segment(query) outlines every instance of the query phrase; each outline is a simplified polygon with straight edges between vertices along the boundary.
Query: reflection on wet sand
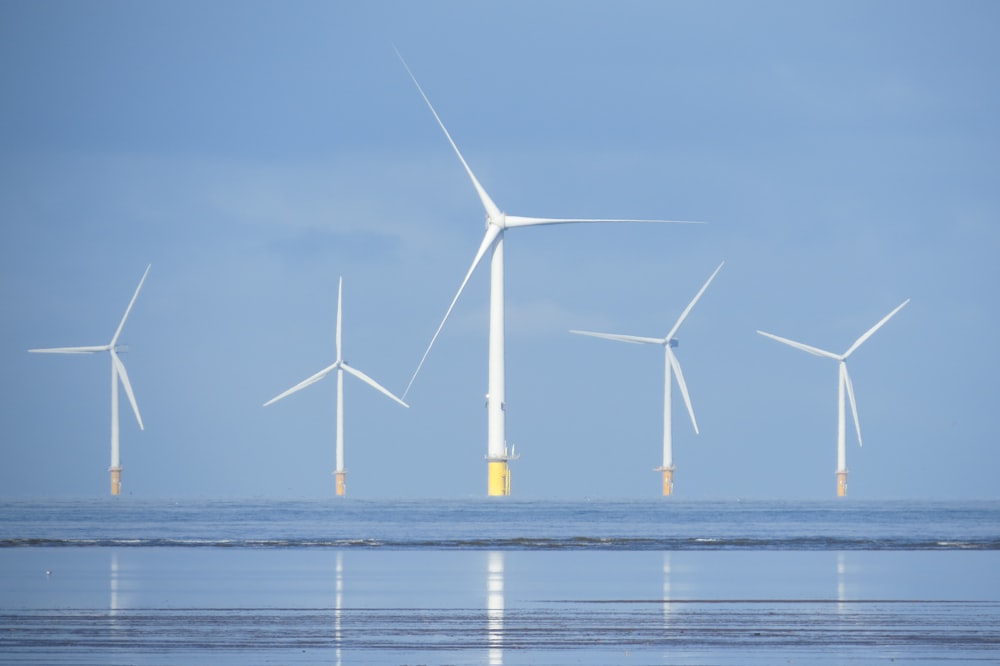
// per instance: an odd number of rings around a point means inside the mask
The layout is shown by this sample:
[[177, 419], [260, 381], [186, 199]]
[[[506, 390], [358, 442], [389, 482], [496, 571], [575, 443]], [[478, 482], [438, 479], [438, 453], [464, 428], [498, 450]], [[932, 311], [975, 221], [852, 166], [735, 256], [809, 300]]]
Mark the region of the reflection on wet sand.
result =
[[109, 604], [110, 614], [113, 618], [119, 609], [119, 570], [118, 555], [117, 551], [112, 550], [110, 555], [109, 590], [110, 595]]
[[842, 551], [837, 552], [837, 565], [836, 569], [837, 573], [837, 611], [839, 615], [843, 615], [847, 610], [845, 603], [847, 599], [846, 594], [846, 554]]
[[626, 654], [636, 663], [766, 664], [784, 662], [835, 664], [853, 660], [989, 661], [1000, 645], [1000, 595], [996, 584], [997, 552], [949, 552], [703, 553], [672, 551], [625, 553], [482, 551], [457, 554], [434, 552], [309, 551], [304, 557], [279, 550], [208, 551], [122, 548], [96, 554], [62, 550], [43, 553], [49, 560], [65, 553], [65, 564], [31, 578], [23, 572], [39, 568], [37, 551], [0, 551], [17, 575], [0, 573], [0, 598], [38, 599], [0, 610], [0, 664], [213, 663], [219, 664], [464, 663], [502, 664], [505, 656], [521, 663], [621, 663]]
[[343, 592], [343, 552], [337, 551], [335, 555], [335, 593], [334, 616], [334, 632], [335, 662], [337, 666], [341, 666], [342, 662], [342, 614]]
[[671, 603], [672, 598], [671, 591], [671, 554], [668, 550], [663, 553], [662, 568], [662, 585], [663, 601], [662, 605], [663, 623], [664, 631], [669, 630], [670, 626], [670, 617], [675, 609]]
[[504, 606], [504, 555], [502, 551], [489, 551], [487, 555], [487, 627], [488, 661], [489, 665], [498, 665], [503, 663]]

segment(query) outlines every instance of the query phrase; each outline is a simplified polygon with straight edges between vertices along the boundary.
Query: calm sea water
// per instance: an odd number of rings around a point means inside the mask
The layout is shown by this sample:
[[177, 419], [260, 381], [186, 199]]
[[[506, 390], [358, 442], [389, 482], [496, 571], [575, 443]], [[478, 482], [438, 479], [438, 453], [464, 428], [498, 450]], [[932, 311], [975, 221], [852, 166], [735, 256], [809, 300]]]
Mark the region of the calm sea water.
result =
[[733, 502], [622, 501], [538, 502], [502, 500], [434, 501], [158, 501], [108, 500], [0, 503], [0, 663], [147, 664], [201, 663], [550, 664], [939, 663], [1000, 663], [1000, 502]]

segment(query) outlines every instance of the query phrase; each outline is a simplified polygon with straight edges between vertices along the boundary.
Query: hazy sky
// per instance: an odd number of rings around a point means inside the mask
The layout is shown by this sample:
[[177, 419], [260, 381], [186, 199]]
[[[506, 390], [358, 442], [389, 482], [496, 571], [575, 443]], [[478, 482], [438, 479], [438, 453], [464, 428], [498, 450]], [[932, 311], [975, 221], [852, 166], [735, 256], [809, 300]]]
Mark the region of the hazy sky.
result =
[[[0, 2], [0, 374], [0, 497], [102, 496], [108, 493], [110, 371], [108, 357], [37, 356], [28, 347], [107, 344], [147, 263], [153, 266], [120, 340], [146, 430], [140, 432], [122, 396], [123, 494], [137, 497], [332, 496], [335, 377], [264, 409], [262, 402], [333, 362], [337, 279], [344, 278], [344, 356], [351, 364], [401, 393], [481, 241], [484, 213], [467, 177], [392, 49], [401, 51], [485, 188], [507, 213], [538, 216], [694, 219], [706, 225], [564, 225], [507, 233], [507, 438], [522, 455], [511, 467], [514, 497], [657, 497], [660, 485], [663, 350], [569, 335], [570, 328], [662, 337], [720, 260], [725, 266], [679, 332], [678, 350], [702, 434], [694, 435], [675, 390], [676, 497], [827, 498], [835, 494], [837, 365], [762, 338], [757, 328], [839, 353], [906, 297], [913, 301], [850, 358], [865, 445], [848, 436], [849, 494], [857, 498], [998, 498], [998, 288], [1000, 284], [1000, 5], [994, 2], [211, 2]], [[488, 270], [476, 273], [402, 408], [358, 381], [345, 377], [347, 494], [354, 497], [480, 497], [485, 495]]]

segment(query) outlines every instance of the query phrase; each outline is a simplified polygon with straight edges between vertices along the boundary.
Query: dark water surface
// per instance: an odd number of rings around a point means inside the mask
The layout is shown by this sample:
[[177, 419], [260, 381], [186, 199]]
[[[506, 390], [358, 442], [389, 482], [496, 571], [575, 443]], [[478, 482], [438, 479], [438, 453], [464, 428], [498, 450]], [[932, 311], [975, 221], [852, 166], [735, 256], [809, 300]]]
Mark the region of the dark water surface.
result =
[[0, 664], [218, 664], [489, 664], [1000, 663], [1000, 503], [587, 502], [460, 501], [140, 502], [102, 501], [0, 503]]

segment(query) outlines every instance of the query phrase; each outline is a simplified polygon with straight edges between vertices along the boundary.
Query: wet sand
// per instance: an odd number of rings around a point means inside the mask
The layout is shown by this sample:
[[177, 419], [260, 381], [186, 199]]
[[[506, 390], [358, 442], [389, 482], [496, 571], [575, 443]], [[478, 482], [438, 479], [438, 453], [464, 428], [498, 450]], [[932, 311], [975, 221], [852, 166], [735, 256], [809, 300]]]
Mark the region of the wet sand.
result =
[[1000, 551], [766, 551], [607, 552], [587, 551], [394, 551], [358, 549], [28, 548], [0, 549], [0, 663], [147, 664], [317, 664], [603, 664], [940, 663], [998, 663], [1000, 651]]

